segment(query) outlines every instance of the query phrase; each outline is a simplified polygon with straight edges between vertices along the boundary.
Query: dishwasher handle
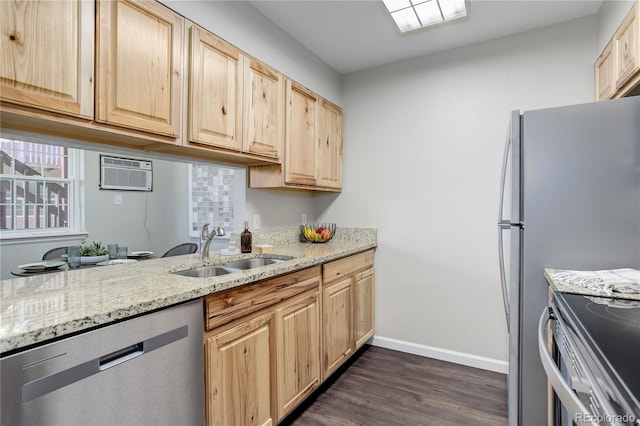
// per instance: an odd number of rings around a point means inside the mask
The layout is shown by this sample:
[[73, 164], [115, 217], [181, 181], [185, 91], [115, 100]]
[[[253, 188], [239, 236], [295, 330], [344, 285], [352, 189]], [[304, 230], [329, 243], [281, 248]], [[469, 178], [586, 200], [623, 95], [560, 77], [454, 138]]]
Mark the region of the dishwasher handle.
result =
[[21, 391], [21, 402], [25, 403], [50, 393], [93, 375], [104, 372], [108, 369], [136, 358], [147, 353], [182, 339], [188, 336], [188, 324], [160, 334], [135, 344], [103, 356], [71, 367], [62, 371], [33, 380], [24, 384]]
[[586, 414], [590, 412], [578, 397], [570, 386], [564, 379], [561, 372], [555, 363], [547, 346], [547, 324], [551, 317], [551, 307], [545, 307], [539, 319], [538, 332], [538, 345], [541, 361], [550, 383], [554, 391], [566, 409], [570, 412], [573, 419], [576, 423], [598, 425], [586, 419], [594, 419], [596, 416], [583, 417], [578, 422], [577, 414]]
[[99, 369], [102, 371], [137, 357], [144, 353], [144, 342], [140, 342], [99, 358]]

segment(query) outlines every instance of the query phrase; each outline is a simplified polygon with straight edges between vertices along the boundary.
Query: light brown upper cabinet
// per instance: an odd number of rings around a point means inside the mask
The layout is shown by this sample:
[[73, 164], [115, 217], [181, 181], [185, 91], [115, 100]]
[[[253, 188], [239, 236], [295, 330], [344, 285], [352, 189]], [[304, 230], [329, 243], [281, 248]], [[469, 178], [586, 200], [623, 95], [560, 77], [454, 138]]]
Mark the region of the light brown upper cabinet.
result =
[[194, 25], [191, 29], [191, 45], [189, 99], [189, 141], [209, 145], [232, 149], [239, 151], [242, 149], [242, 109], [243, 57], [239, 50], [212, 34]]
[[318, 141], [317, 157], [317, 185], [327, 187], [340, 189], [342, 185], [342, 110], [333, 104], [323, 99], [321, 102], [320, 117], [320, 137]]
[[184, 18], [156, 1], [99, 0], [97, 4], [98, 11], [97, 38], [97, 82], [96, 121], [176, 138], [181, 134], [181, 107], [183, 52], [182, 54]]
[[302, 86], [286, 79], [284, 75], [154, 0], [73, 0], [65, 1], [35, 0], [0, 1], [2, 61], [0, 65], [0, 118], [5, 128], [132, 149], [151, 150], [197, 159], [246, 165], [250, 167], [250, 186], [258, 188], [290, 188], [336, 192], [341, 190], [342, 170], [342, 111]]
[[0, 26], [3, 30], [0, 45], [2, 60], [0, 64], [0, 98], [5, 102], [89, 119], [93, 117], [94, 6], [93, 1], [0, 1]]
[[320, 107], [320, 100], [317, 95], [289, 79], [286, 86], [286, 95], [288, 106], [286, 113], [285, 158], [285, 182], [291, 184], [298, 184], [316, 186], [316, 142], [319, 130], [318, 123]]
[[275, 165], [253, 166], [249, 168], [249, 186], [253, 188], [286, 188], [338, 192], [342, 187], [342, 110], [296, 82], [288, 79], [286, 83], [285, 110], [285, 132], [284, 165]]
[[243, 151], [255, 154], [280, 159], [284, 137], [284, 78], [282, 74], [260, 62], [252, 58], [245, 57], [244, 64], [244, 130], [243, 134], [244, 140]]
[[639, 28], [640, 24], [638, 3], [636, 3], [625, 18], [614, 36], [614, 42], [617, 53], [617, 63], [616, 88], [618, 89], [625, 85], [640, 69], [640, 32]]
[[611, 41], [604, 50], [596, 62], [595, 67], [596, 99], [599, 100], [609, 99], [614, 93], [616, 76], [614, 70], [615, 62], [613, 52], [613, 44]]
[[595, 63], [595, 94], [596, 100], [602, 100], [640, 94], [640, 0], [637, 0], [618, 28], [614, 35]]
[[284, 80], [282, 74], [245, 54], [237, 48], [200, 27], [189, 23], [191, 27], [190, 33], [189, 90], [189, 132], [187, 145], [200, 144], [266, 157], [279, 160], [283, 142], [284, 116]]

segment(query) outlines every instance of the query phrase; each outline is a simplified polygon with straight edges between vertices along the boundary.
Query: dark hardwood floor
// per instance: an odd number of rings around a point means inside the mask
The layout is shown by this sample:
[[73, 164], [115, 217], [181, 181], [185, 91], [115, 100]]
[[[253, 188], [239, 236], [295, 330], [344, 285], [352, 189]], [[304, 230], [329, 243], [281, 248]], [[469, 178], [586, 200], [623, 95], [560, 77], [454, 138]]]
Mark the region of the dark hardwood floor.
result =
[[338, 425], [342, 426], [363, 425], [371, 426], [412, 425], [507, 425], [507, 386], [506, 375], [473, 368], [372, 346], [365, 346], [356, 358], [330, 379], [300, 407], [280, 424], [299, 426], [313, 425]]

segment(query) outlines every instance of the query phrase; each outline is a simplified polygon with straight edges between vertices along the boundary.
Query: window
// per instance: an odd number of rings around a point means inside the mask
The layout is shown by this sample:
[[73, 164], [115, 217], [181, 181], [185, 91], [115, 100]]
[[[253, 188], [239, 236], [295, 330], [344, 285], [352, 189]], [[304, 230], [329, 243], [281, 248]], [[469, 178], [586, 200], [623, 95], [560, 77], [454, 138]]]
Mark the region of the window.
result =
[[0, 138], [0, 149], [0, 234], [2, 239], [31, 237], [60, 234], [79, 230], [79, 201], [78, 186], [80, 154], [74, 149], [59, 146]]
[[244, 221], [246, 177], [246, 169], [208, 164], [189, 164], [189, 191], [191, 195], [189, 208], [190, 230], [190, 237], [199, 239], [202, 226], [207, 222], [214, 226], [223, 226], [228, 233], [233, 232], [240, 232]]

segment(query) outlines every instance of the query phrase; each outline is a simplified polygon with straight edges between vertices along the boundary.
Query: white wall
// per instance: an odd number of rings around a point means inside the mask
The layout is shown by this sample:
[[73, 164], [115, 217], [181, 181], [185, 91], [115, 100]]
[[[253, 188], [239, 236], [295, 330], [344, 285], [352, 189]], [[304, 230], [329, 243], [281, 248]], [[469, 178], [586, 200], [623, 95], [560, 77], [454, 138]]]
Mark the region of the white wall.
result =
[[316, 213], [341, 225], [378, 228], [378, 245], [376, 257], [376, 336], [400, 340], [406, 348], [428, 353], [423, 346], [501, 361], [507, 360], [507, 338], [498, 273], [497, 240], [497, 217], [499, 174], [510, 110], [532, 109], [592, 101], [593, 97], [593, 63], [596, 52], [596, 17], [578, 20], [514, 36], [348, 75], [343, 78], [344, 122], [344, 190], [339, 196], [327, 195], [316, 198]]
[[[99, 152], [85, 151], [85, 226], [89, 235], [86, 241], [100, 241], [104, 244], [115, 243], [126, 246], [131, 250], [151, 250], [160, 255], [170, 248], [178, 244], [189, 241], [188, 194], [187, 188], [188, 168], [186, 163], [163, 161], [152, 158], [153, 172], [153, 188], [151, 192], [137, 191], [99, 190], [100, 171], [99, 166]], [[148, 159], [143, 152], [129, 158]], [[116, 195], [122, 196], [122, 204], [116, 205], [115, 200]]]
[[296, 227], [301, 221], [302, 214], [306, 214], [308, 221], [314, 220], [314, 195], [306, 191], [280, 190], [264, 189], [248, 189], [246, 200], [246, 216], [251, 228], [253, 227], [253, 214], [259, 214], [261, 219], [261, 230], [270, 230]]

